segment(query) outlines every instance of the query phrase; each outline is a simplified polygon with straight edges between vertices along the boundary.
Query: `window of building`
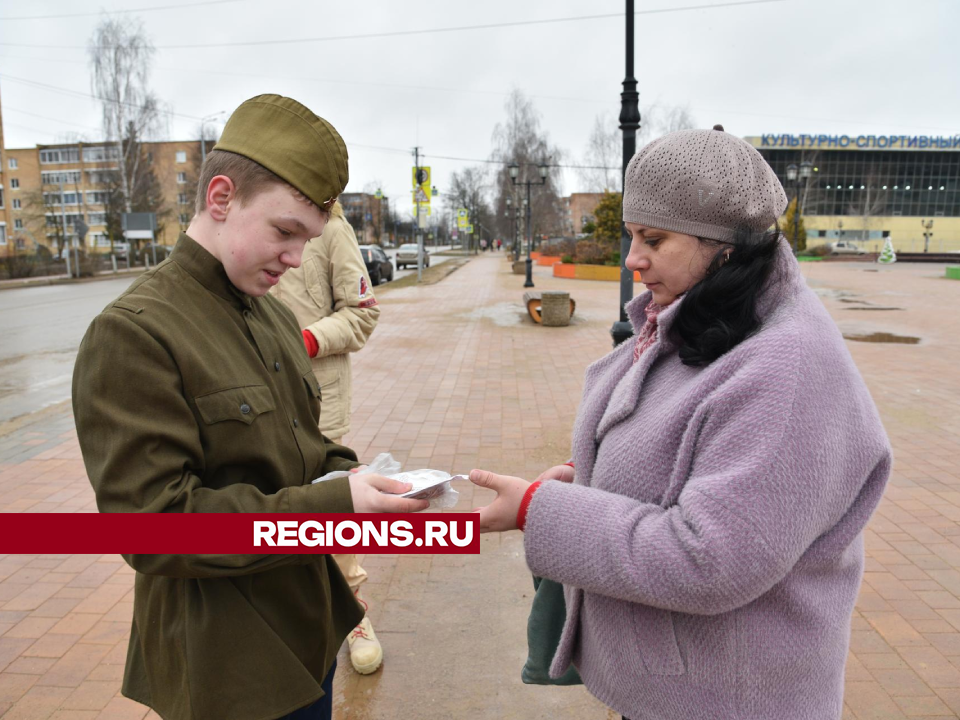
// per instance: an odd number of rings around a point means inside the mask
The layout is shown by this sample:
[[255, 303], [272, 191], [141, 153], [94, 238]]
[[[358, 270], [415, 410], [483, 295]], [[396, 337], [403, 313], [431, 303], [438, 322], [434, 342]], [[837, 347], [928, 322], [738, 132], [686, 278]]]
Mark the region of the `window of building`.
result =
[[17, 229], [23, 229], [23, 220], [18, 218], [14, 220], [14, 228]]
[[51, 192], [43, 193], [44, 204], [50, 206], [58, 206], [62, 204], [67, 205], [78, 205], [82, 198], [82, 194], [78, 192], [64, 192], [61, 200], [61, 195], [57, 192]]
[[109, 248], [111, 244], [109, 236], [104, 233], [90, 233], [88, 236], [91, 247]]
[[15, 178], [11, 178], [10, 183], [11, 190], [12, 189], [18, 189], [20, 185], [19, 184], [19, 179]]
[[86, 170], [87, 176], [87, 182], [91, 184], [106, 184], [115, 181], [117, 178], [117, 168], [97, 168]]
[[181, 213], [179, 217], [180, 217], [180, 224], [183, 225], [188, 225], [190, 221], [190, 215], [185, 213]]
[[14, 200], [13, 198], [12, 205], [13, 209], [21, 209], [21, 201], [19, 198], [15, 198]]
[[8, 165], [9, 169], [14, 170], [18, 168], [18, 160], [15, 158], [9, 158], [8, 161]]
[[176, 151], [176, 163], [186, 163], [186, 151]]
[[[46, 214], [46, 226], [59, 226], [61, 223], [61, 214]], [[83, 220], [83, 213], [71, 213], [66, 215], [66, 221], [67, 227], [73, 226], [77, 220]]]
[[120, 153], [119, 147], [115, 145], [107, 146], [91, 146], [83, 148], [83, 156], [84, 162], [101, 162], [107, 160], [114, 160], [119, 159]]
[[64, 171], [45, 171], [41, 172], [41, 182], [44, 184], [57, 184], [61, 183], [75, 185], [81, 182], [81, 170], [66, 170]]
[[178, 202], [180, 205], [184, 205], [188, 204], [188, 194], [186, 193], [179, 193], [178, 196]]
[[91, 212], [87, 213], [88, 221], [88, 225], [106, 225], [106, 213], [100, 212]]
[[7, 245], [6, 234], [6, 226], [4, 222], [0, 222], [0, 245]]
[[40, 150], [40, 164], [52, 164], [74, 162], [79, 162], [80, 154], [78, 148], [64, 148], [53, 150]]
[[177, 183], [180, 184], [185, 184], [187, 181], [185, 172], [178, 172], [177, 175]]
[[109, 194], [107, 191], [86, 191], [86, 200], [88, 204], [105, 204], [108, 202]]
[[0, 186], [0, 209], [4, 208], [4, 206], [3, 191], [2, 186]]

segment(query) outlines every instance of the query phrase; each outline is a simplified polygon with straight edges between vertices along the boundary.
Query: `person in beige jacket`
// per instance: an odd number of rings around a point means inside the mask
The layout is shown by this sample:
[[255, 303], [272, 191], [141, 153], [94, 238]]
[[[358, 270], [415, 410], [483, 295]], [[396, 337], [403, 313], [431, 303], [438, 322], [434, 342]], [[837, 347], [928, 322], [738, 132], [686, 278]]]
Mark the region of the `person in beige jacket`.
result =
[[[270, 292], [294, 313], [302, 330], [305, 344], [321, 389], [319, 430], [332, 442], [338, 443], [349, 430], [352, 393], [352, 374], [349, 353], [361, 350], [377, 325], [380, 312], [354, 231], [345, 218], [339, 200], [321, 236], [310, 240], [304, 248], [300, 268], [289, 268]], [[358, 673], [369, 674], [377, 670], [383, 661], [382, 649], [367, 615], [348, 637], [351, 662]], [[359, 587], [368, 577], [354, 554], [333, 556], [359, 601], [367, 609], [367, 604], [360, 596]]]

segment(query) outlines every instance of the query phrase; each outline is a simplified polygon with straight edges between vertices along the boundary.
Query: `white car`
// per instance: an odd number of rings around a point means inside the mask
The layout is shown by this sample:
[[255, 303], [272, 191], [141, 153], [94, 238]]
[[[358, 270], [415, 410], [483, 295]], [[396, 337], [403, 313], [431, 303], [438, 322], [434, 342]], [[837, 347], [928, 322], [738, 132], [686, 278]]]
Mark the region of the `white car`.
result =
[[[397, 252], [395, 260], [397, 269], [402, 269], [411, 265], [415, 267], [417, 265], [418, 249], [418, 245], [414, 243], [410, 243], [401, 245]], [[425, 247], [423, 253], [423, 267], [430, 267], [430, 258], [429, 253]]]
[[838, 241], [830, 245], [831, 254], [835, 255], [844, 254], [849, 254], [862, 255], [867, 252], [861, 247], [849, 241]]

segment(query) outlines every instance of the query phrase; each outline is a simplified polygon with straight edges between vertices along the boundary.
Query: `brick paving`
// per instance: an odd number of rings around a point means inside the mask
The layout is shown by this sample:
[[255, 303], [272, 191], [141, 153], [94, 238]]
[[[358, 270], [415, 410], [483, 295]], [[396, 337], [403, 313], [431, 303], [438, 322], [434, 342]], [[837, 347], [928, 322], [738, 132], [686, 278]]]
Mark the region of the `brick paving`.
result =
[[[920, 344], [847, 343], [880, 408], [897, 456], [891, 485], [866, 534], [867, 569], [853, 621], [844, 720], [960, 718], [960, 321], [960, 282], [944, 280], [942, 266], [896, 265], [886, 270], [862, 263], [805, 263], [804, 272], [845, 334], [883, 332], [920, 337]], [[367, 347], [354, 360], [354, 423], [347, 441], [365, 460], [387, 450], [406, 464], [462, 472], [480, 466], [530, 478], [566, 457], [584, 366], [607, 351], [618, 289], [609, 283], [552, 279], [545, 268], [536, 268], [537, 289], [569, 289], [578, 302], [574, 322], [567, 328], [537, 328], [524, 319], [522, 277], [510, 274], [503, 256], [482, 256], [435, 286], [382, 290], [382, 321]], [[617, 717], [581, 689], [522, 686], [518, 675], [525, 653], [525, 622], [532, 591], [519, 533], [483, 537], [480, 556], [369, 556], [363, 561], [371, 576], [364, 590], [386, 654], [384, 669], [371, 676], [356, 676], [343, 652], [335, 686], [336, 718], [573, 718], [591, 720]], [[0, 556], [0, 715], [4, 720], [157, 718], [149, 709], [118, 696], [132, 607], [132, 572], [118, 556]], [[0, 428], [0, 512], [88, 512], [96, 509], [84, 472], [68, 406], [63, 405]], [[490, 494], [463, 484], [458, 511], [485, 503]]]

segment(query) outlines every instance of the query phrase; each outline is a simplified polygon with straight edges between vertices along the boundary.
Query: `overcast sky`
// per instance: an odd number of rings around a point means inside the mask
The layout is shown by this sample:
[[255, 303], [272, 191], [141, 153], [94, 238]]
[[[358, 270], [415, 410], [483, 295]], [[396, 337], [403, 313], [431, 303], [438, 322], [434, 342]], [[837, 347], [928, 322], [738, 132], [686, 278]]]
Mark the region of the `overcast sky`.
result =
[[[184, 7], [184, 0], [31, 0], [0, 0], [0, 86], [6, 147], [25, 147], [58, 141], [75, 132], [97, 140], [101, 114], [95, 99], [24, 84], [22, 79], [89, 94], [91, 86], [86, 44], [103, 12], [142, 9], [125, 15], [141, 18], [157, 50], [152, 74], [154, 91], [170, 106], [169, 139], [196, 138], [199, 117], [232, 109], [252, 95], [271, 91], [294, 97], [336, 125], [350, 150], [350, 192], [380, 187], [405, 210], [410, 189], [411, 147], [421, 145], [441, 194], [451, 172], [472, 163], [431, 156], [488, 159], [494, 125], [504, 119], [504, 100], [514, 87], [532, 97], [551, 142], [563, 149], [568, 164], [580, 162], [596, 115], [607, 113], [615, 123], [624, 71], [623, 0], [539, 0], [322, 2], [306, 0], [209, 0]], [[637, 15], [635, 61], [642, 109], [650, 103], [688, 107], [699, 127], [722, 122], [728, 131], [743, 136], [765, 133], [954, 135], [960, 132], [960, 76], [957, 57], [960, 0], [781, 0], [729, 7], [729, 0], [637, 0], [637, 11], [677, 10]], [[394, 36], [296, 42], [305, 39], [562, 19], [606, 14], [613, 17]], [[567, 171], [564, 192], [578, 191], [576, 172]], [[714, 9], [678, 10], [712, 4]]]

